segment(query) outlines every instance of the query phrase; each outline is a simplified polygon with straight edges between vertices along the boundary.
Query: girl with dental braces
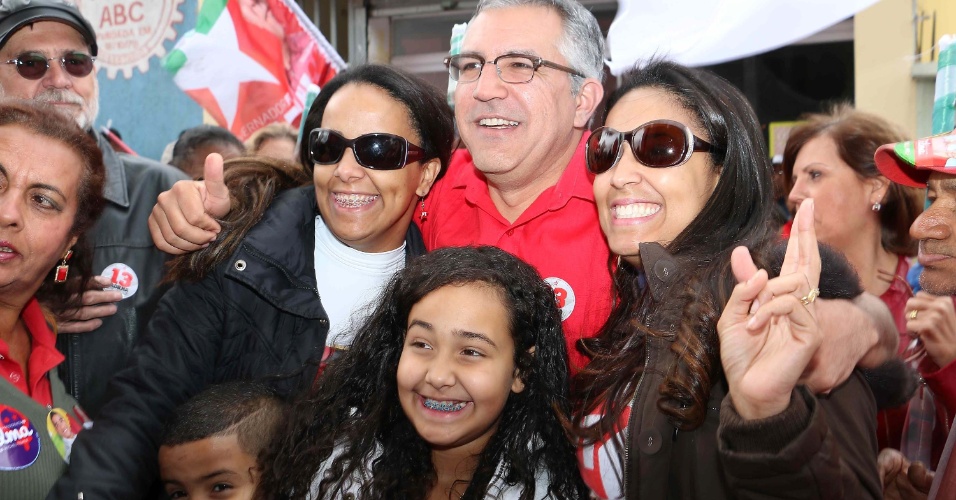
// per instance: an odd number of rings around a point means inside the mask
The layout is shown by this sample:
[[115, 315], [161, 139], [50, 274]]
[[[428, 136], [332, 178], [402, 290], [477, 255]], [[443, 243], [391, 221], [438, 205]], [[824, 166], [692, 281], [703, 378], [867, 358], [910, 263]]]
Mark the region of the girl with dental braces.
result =
[[[357, 332], [351, 349], [330, 361], [316, 388], [293, 405], [285, 428], [266, 461], [260, 492], [264, 497], [319, 498], [433, 498], [584, 498], [587, 492], [577, 470], [573, 449], [561, 426], [569, 413], [567, 357], [553, 293], [531, 266], [495, 247], [440, 249], [417, 259], [390, 283], [368, 321]], [[473, 445], [463, 427], [485, 402], [472, 390], [490, 375], [473, 376], [464, 368], [452, 369], [448, 365], [484, 363], [483, 356], [494, 357], [486, 341], [473, 339], [487, 335], [508, 358], [500, 359], [509, 378], [497, 386], [498, 396], [505, 400], [499, 412], [493, 415], [490, 436], [474, 453], [449, 467], [458, 475], [449, 489], [437, 490], [449, 465], [438, 460], [451, 447], [441, 440], [447, 435], [462, 435], [456, 444]], [[441, 339], [428, 332], [446, 329], [439, 315], [420, 309], [440, 296], [436, 308], [450, 310], [453, 317], [487, 316], [503, 310], [504, 338], [468, 324], [467, 319], [452, 319], [450, 329], [467, 338], [446, 362], [421, 377], [429, 383], [414, 385], [410, 393], [406, 383], [408, 358], [437, 356], [444, 347]], [[492, 300], [456, 303], [453, 296], [462, 292]]]

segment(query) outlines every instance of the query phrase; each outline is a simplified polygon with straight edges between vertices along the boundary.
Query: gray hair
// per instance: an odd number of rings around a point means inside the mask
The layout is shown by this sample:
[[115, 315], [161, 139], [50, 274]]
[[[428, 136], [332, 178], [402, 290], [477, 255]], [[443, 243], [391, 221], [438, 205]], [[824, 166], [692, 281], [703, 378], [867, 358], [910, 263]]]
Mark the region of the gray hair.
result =
[[[593, 14], [576, 0], [480, 0], [472, 20], [485, 10], [522, 6], [543, 7], [552, 9], [561, 17], [564, 30], [562, 38], [558, 45], [559, 51], [566, 60], [568, 66], [577, 70], [587, 77], [603, 82], [604, 55], [605, 47], [604, 39], [597, 21]], [[572, 93], [577, 94], [583, 84], [583, 79], [572, 75]]]

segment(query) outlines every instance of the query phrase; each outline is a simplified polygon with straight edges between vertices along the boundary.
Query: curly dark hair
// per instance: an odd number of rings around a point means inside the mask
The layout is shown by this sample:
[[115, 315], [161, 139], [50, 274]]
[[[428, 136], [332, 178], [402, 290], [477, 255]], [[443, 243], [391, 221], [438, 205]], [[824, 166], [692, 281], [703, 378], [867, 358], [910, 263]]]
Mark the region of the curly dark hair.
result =
[[[332, 477], [322, 480], [320, 498], [338, 497], [345, 483], [362, 471], [369, 480], [361, 486], [361, 498], [424, 498], [437, 479], [428, 444], [418, 435], [402, 409], [397, 394], [396, 374], [412, 307], [431, 292], [443, 287], [479, 283], [497, 290], [510, 316], [517, 372], [526, 389], [509, 395], [496, 431], [478, 458], [478, 465], [462, 499], [482, 499], [501, 463], [505, 482], [523, 486], [522, 498], [533, 499], [536, 473], [546, 471], [550, 478], [549, 494], [554, 498], [583, 498], [588, 494], [576, 466], [573, 447], [563, 427], [569, 414], [567, 354], [553, 292], [530, 265], [495, 247], [443, 248], [415, 260], [389, 284], [373, 314], [358, 331], [351, 348], [340, 357], [330, 361], [316, 388], [293, 404], [288, 421], [267, 460], [259, 491], [263, 496], [305, 498], [319, 468], [337, 448], [343, 448], [328, 468]], [[379, 449], [381, 453], [367, 471], [369, 458]]]
[[[737, 245], [749, 246], [758, 266], [767, 267], [762, 257], [777, 238], [773, 228], [771, 166], [756, 116], [743, 95], [727, 81], [705, 70], [689, 68], [664, 60], [654, 60], [623, 75], [621, 86], [610, 97], [606, 108], [610, 111], [621, 98], [637, 88], [659, 88], [673, 97], [697, 122], [715, 147], [709, 154], [712, 166], [719, 175], [718, 183], [702, 210], [673, 241], [663, 243], [677, 263], [678, 275], [670, 281], [676, 283], [660, 301], [654, 299], [648, 287], [641, 284], [644, 270], [622, 261], [612, 276], [616, 302], [609, 319], [596, 338], [583, 340], [581, 345], [593, 360], [572, 382], [572, 399], [575, 403], [573, 430], [589, 443], [612, 431], [633, 396], [637, 380], [644, 369], [646, 338], [676, 335], [671, 347], [677, 361], [668, 371], [659, 389], [658, 409], [680, 430], [697, 429], [705, 417], [711, 388], [722, 378], [716, 323], [736, 281], [730, 267], [730, 254]], [[651, 317], [663, 310], [679, 312], [676, 332], [661, 332], [649, 327]], [[592, 425], [583, 425], [584, 417], [599, 408], [603, 418]]]
[[56, 315], [79, 306], [79, 295], [92, 275], [92, 248], [85, 235], [101, 214], [105, 203], [102, 196], [105, 174], [102, 154], [95, 139], [77, 126], [73, 120], [66, 117], [48, 105], [26, 100], [12, 99], [0, 99], [0, 126], [18, 126], [35, 135], [48, 138], [65, 145], [81, 162], [77, 165], [63, 165], [64, 169], [72, 167], [83, 169], [77, 191], [77, 210], [70, 232], [70, 236], [78, 236], [77, 242], [73, 247], [73, 256], [69, 262], [70, 270], [66, 281], [62, 283], [54, 282], [56, 262], [50, 269], [35, 295], [48, 308]]

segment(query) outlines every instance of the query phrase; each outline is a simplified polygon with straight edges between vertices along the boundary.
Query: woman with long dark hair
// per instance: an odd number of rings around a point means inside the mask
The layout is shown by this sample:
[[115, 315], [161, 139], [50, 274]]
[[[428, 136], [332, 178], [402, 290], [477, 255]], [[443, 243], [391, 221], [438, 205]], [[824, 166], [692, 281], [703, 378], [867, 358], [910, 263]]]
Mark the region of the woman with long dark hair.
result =
[[528, 264], [495, 247], [443, 248], [415, 260], [389, 285], [368, 321], [358, 329], [352, 348], [329, 363], [315, 390], [293, 405], [286, 428], [278, 433], [282, 437], [266, 461], [260, 493], [277, 497], [308, 498], [428, 498], [499, 499], [581, 498], [586, 496], [562, 422], [569, 417], [567, 357], [553, 291]]
[[596, 175], [594, 186], [601, 224], [613, 254], [619, 256], [614, 277], [617, 304], [599, 336], [585, 344], [594, 361], [573, 381], [574, 427], [582, 441], [578, 454], [582, 473], [595, 495], [602, 498], [724, 498], [754, 496], [880, 498], [881, 492], [875, 463], [874, 400], [863, 378], [856, 374], [822, 400], [797, 383], [822, 341], [813, 302], [817, 296], [852, 298], [861, 292], [851, 269], [838, 258], [825, 253], [823, 276], [812, 225], [812, 202], [801, 209], [800, 238], [792, 238], [785, 262], [773, 253], [778, 240], [772, 223], [771, 168], [755, 115], [740, 92], [714, 74], [662, 61], [653, 61], [624, 75], [621, 87], [609, 98], [606, 124], [588, 139], [588, 167]]

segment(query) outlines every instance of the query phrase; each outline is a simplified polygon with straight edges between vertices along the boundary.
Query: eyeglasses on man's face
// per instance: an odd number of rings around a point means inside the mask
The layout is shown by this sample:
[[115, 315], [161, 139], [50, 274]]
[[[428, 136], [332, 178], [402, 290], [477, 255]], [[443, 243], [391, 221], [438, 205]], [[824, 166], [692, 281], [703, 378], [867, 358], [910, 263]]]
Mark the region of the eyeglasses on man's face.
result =
[[18, 74], [26, 80], [38, 80], [44, 77], [50, 67], [49, 62], [55, 60], [59, 61], [63, 69], [70, 75], [77, 78], [85, 77], [92, 72], [95, 58], [82, 52], [71, 52], [59, 57], [47, 58], [44, 54], [37, 52], [25, 52], [12, 59], [5, 61], [5, 64], [15, 64]]
[[577, 77], [586, 78], [583, 74], [572, 68], [548, 61], [542, 58], [519, 54], [504, 54], [491, 61], [485, 61], [482, 57], [475, 55], [456, 55], [445, 58], [444, 63], [448, 69], [451, 78], [460, 83], [468, 83], [478, 80], [486, 64], [493, 64], [500, 79], [507, 83], [526, 83], [532, 80], [536, 71], [543, 66], [565, 72]]

